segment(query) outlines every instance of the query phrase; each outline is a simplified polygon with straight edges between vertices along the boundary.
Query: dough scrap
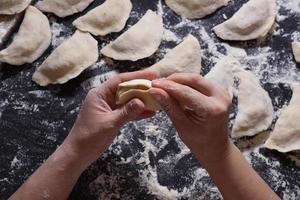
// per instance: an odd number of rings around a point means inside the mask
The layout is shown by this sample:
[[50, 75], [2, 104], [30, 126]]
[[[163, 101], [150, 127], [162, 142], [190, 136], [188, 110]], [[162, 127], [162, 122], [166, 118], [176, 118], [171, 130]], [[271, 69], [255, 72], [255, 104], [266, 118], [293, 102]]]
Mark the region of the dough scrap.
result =
[[229, 0], [166, 0], [166, 4], [175, 12], [179, 15], [190, 19], [202, 18], [214, 12], [219, 8], [228, 5]]
[[288, 107], [283, 111], [277, 122], [273, 131], [268, 139], [265, 144], [266, 147], [270, 149], [274, 149], [280, 152], [288, 152], [298, 150], [300, 150], [300, 114], [299, 110], [300, 106], [300, 86], [296, 86], [293, 90], [293, 96]]
[[149, 9], [144, 16], [140, 20], [140, 21], [133, 26], [114, 41], [109, 44], [102, 49], [101, 53], [106, 56], [112, 58], [116, 60], [127, 60], [136, 61], [150, 56], [156, 52], [162, 40], [163, 34], [163, 24], [162, 17]]
[[193, 73], [200, 74], [201, 70], [201, 59], [202, 53], [200, 45], [198, 39], [191, 35], [188, 35], [182, 42], [168, 53], [166, 55], [161, 61], [146, 69], [147, 70], [155, 71], [159, 73], [160, 77], [166, 77], [171, 75], [175, 73]]
[[232, 133], [232, 138], [238, 138], [246, 136], [253, 136], [268, 129], [272, 123], [274, 113], [271, 99], [268, 93], [261, 87], [259, 82], [253, 74], [242, 69], [236, 75], [240, 80], [240, 84], [238, 90], [238, 111]]
[[37, 8], [44, 12], [48, 12], [53, 13], [59, 17], [65, 17], [82, 11], [86, 9], [94, 0], [41, 0], [43, 1], [39, 1], [36, 5]]
[[80, 17], [73, 22], [73, 25], [78, 29], [82, 31], [86, 31], [96, 36], [104, 36], [110, 33], [114, 32], [118, 32], [122, 30], [125, 26], [130, 14], [132, 8], [132, 4], [130, 0], [106, 0], [103, 4], [95, 8], [82, 17]]
[[297, 63], [300, 63], [300, 42], [293, 42], [292, 45], [292, 47], [295, 59]]
[[156, 111], [161, 109], [161, 108], [160, 104], [148, 93], [149, 90], [152, 86], [152, 82], [148, 80], [142, 79], [135, 79], [137, 80], [133, 80], [119, 84], [116, 96], [116, 104], [118, 105], [122, 105], [126, 103], [132, 99], [135, 98], [141, 99], [144, 103], [146, 108], [151, 109], [149, 110]]
[[213, 29], [217, 36], [225, 40], [242, 41], [250, 40], [255, 39], [260, 39], [266, 37], [272, 28], [275, 22], [277, 11], [276, 0], [251, 0], [243, 5], [241, 9], [236, 12], [230, 19], [214, 27]]
[[41, 86], [46, 86], [50, 84], [62, 84], [76, 77], [83, 71], [90, 66], [96, 62], [98, 58], [98, 42], [88, 33], [84, 33], [80, 31], [76, 31], [74, 35], [63, 43], [53, 51], [51, 55], [46, 59], [33, 75], [32, 80]]
[[40, 57], [45, 51], [49, 46], [51, 42], [51, 32], [49, 22], [47, 17], [41, 12], [33, 6], [29, 6], [26, 11], [24, 18], [19, 30], [10, 46], [4, 50], [0, 51], [0, 62], [4, 62], [13, 65], [21, 65], [27, 63], [31, 63]]
[[0, 15], [12, 15], [20, 13], [26, 9], [29, 5], [31, 2], [31, 0], [1, 0], [0, 7]]

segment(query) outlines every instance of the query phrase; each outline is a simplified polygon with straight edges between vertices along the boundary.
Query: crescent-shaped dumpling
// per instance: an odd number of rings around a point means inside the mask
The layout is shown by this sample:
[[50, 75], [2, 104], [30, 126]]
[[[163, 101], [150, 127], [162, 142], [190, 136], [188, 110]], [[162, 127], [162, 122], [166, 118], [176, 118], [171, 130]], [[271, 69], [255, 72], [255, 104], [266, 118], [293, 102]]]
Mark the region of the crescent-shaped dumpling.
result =
[[114, 32], [118, 32], [122, 30], [125, 26], [130, 14], [132, 8], [132, 4], [130, 0], [106, 0], [103, 4], [97, 7], [89, 12], [85, 15], [75, 20], [73, 24], [76, 28], [82, 31], [86, 31], [96, 36], [104, 36], [110, 33]]
[[300, 86], [296, 86], [293, 90], [293, 96], [288, 107], [283, 111], [277, 122], [273, 131], [268, 139], [265, 144], [266, 147], [270, 149], [274, 149], [281, 152], [288, 152], [298, 150], [300, 150], [300, 114], [299, 110], [300, 106]]
[[148, 109], [154, 111], [160, 110], [161, 106], [160, 105], [148, 92], [149, 90], [152, 86], [152, 82], [148, 80], [142, 79], [135, 79], [137, 80], [133, 80], [119, 84], [118, 89], [116, 95], [116, 104], [118, 105], [122, 105], [126, 103], [132, 99], [137, 98], [143, 101], [143, 102]]
[[41, 0], [43, 1], [39, 1], [36, 5], [37, 8], [44, 12], [48, 12], [53, 13], [58, 16], [61, 17], [65, 17], [82, 11], [86, 9], [94, 0]]
[[149, 9], [146, 14], [140, 19], [140, 21], [133, 26], [114, 41], [109, 44], [102, 49], [101, 53], [106, 56], [112, 58], [116, 60], [129, 60], [134, 61], [145, 58], [150, 56], [156, 52], [162, 40], [163, 34], [163, 24], [162, 17]]
[[275, 22], [277, 11], [276, 0], [251, 0], [243, 5], [241, 9], [236, 12], [231, 18], [223, 23], [216, 26], [213, 29], [217, 36], [225, 40], [242, 41], [264, 38], [270, 31]]
[[49, 46], [51, 42], [51, 34], [49, 22], [47, 17], [41, 12], [33, 6], [29, 6], [26, 11], [24, 18], [19, 30], [10, 46], [4, 50], [0, 51], [0, 62], [4, 62], [13, 65], [21, 65], [27, 63], [31, 63], [40, 57], [45, 51]]
[[292, 45], [293, 52], [296, 62], [300, 63], [300, 42], [293, 42]]
[[190, 19], [202, 18], [214, 12], [219, 8], [223, 6], [226, 6], [230, 0], [166, 0], [166, 4], [179, 15]]
[[13, 15], [21, 12], [26, 9], [31, 2], [31, 0], [1, 0], [0, 7], [0, 15]]
[[201, 70], [201, 59], [202, 53], [200, 45], [198, 39], [191, 35], [188, 35], [182, 42], [169, 52], [166, 55], [161, 61], [146, 69], [147, 70], [155, 71], [159, 73], [160, 77], [166, 77], [171, 75], [175, 73], [191, 73], [200, 74]]
[[33, 75], [33, 81], [42, 86], [46, 86], [50, 84], [62, 84], [68, 81], [73, 78], [77, 77], [81, 72], [96, 62], [98, 58], [98, 43], [89, 33], [85, 33], [80, 31], [76, 31], [74, 35], [69, 39], [56, 48], [53, 52], [42, 64]]

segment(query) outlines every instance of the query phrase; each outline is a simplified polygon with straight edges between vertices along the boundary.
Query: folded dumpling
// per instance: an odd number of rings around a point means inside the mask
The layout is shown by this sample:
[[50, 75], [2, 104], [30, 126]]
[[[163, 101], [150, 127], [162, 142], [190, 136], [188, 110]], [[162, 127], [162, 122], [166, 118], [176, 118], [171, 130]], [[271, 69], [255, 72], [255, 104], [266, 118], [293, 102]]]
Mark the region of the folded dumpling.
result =
[[122, 30], [125, 26], [130, 14], [132, 8], [132, 4], [130, 0], [106, 0], [103, 4], [97, 7], [89, 12], [85, 15], [75, 20], [73, 24], [76, 28], [82, 31], [86, 31], [96, 36], [104, 36], [110, 33], [114, 32], [118, 32]]
[[150, 56], [156, 52], [162, 40], [163, 34], [163, 21], [161, 16], [150, 10], [148, 10], [145, 15], [141, 18], [139, 22], [137, 23], [125, 32], [114, 41], [109, 44], [102, 49], [101, 53], [106, 56], [112, 58], [116, 60], [129, 60], [134, 61], [145, 58]]
[[300, 63], [300, 42], [293, 42], [292, 45], [293, 52], [296, 62]]
[[69, 39], [56, 48], [53, 52], [42, 64], [33, 75], [33, 81], [42, 86], [46, 86], [50, 84], [62, 84], [68, 81], [73, 78], [77, 77], [81, 72], [96, 62], [98, 58], [98, 43], [89, 33], [85, 33], [80, 31], [76, 31], [74, 35]]
[[18, 32], [14, 38], [13, 42], [8, 47], [0, 52], [0, 62], [4, 62], [13, 65], [21, 65], [27, 63], [31, 63], [40, 57], [45, 51], [49, 46], [51, 42], [51, 34], [49, 22], [47, 17], [41, 12], [33, 6], [29, 6], [26, 11], [23, 21], [20, 27]]
[[53, 13], [58, 16], [61, 17], [65, 17], [82, 11], [86, 9], [94, 0], [41, 0], [43, 1], [39, 1], [36, 5], [37, 8], [44, 12], [48, 12]]
[[288, 152], [298, 150], [300, 150], [300, 114], [299, 110], [300, 106], [300, 86], [296, 86], [293, 90], [293, 96], [288, 107], [283, 111], [276, 124], [274, 130], [271, 134], [267, 141], [266, 140], [265, 146], [270, 149], [274, 149], [279, 151], [282, 152]]
[[155, 71], [159, 73], [160, 77], [166, 77], [171, 75], [175, 73], [191, 73], [200, 74], [201, 70], [201, 59], [202, 53], [200, 45], [198, 39], [191, 35], [189, 35], [177, 46], [168, 53], [166, 55], [161, 61], [146, 69], [146, 70], [150, 70]]
[[267, 35], [272, 28], [275, 22], [277, 11], [276, 0], [251, 0], [243, 5], [241, 9], [236, 12], [231, 18], [223, 23], [218, 25], [213, 29], [217, 36], [225, 40], [245, 41], [248, 40], [263, 38]]
[[13, 15], [19, 13], [20, 13], [26, 9], [28, 7], [31, 2], [31, 0], [1, 0], [0, 5], [0, 15]]
[[230, 0], [166, 0], [166, 4], [179, 15], [180, 15], [187, 18], [193, 19], [198, 18], [202, 18], [214, 12], [219, 8], [223, 6], [226, 6]]

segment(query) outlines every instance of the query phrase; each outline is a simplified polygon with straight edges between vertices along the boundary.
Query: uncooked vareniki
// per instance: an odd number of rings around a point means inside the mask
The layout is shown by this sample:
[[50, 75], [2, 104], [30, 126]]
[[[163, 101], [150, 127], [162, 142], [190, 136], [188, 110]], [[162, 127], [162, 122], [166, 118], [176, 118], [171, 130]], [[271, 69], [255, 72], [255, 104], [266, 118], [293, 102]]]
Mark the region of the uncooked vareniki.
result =
[[231, 18], [223, 23], [216, 26], [214, 30], [217, 36], [225, 40], [245, 41], [248, 40], [264, 38], [272, 28], [275, 22], [276, 15], [277, 13], [276, 0], [251, 0], [243, 5], [241, 9], [236, 12]]
[[14, 38], [13, 42], [11, 43], [9, 47], [1, 51], [0, 52], [0, 62], [4, 62], [13, 65], [21, 65], [27, 63], [31, 63], [40, 57], [49, 46], [51, 42], [51, 34], [49, 22], [47, 17], [41, 12], [33, 6], [29, 6], [26, 11], [23, 21], [20, 27], [18, 32]]
[[273, 106], [269, 95], [261, 86], [259, 82], [254, 75], [247, 71], [241, 69], [241, 71], [236, 74], [240, 81], [237, 94], [238, 98], [238, 111], [232, 133], [232, 138], [238, 138], [246, 136], [253, 136], [266, 130], [270, 127], [273, 119]]
[[149, 89], [152, 87], [152, 83], [150, 80], [140, 79], [136, 79], [130, 81], [119, 84], [118, 89], [116, 95], [116, 104], [118, 105], [122, 105], [126, 103], [132, 99], [135, 98], [141, 99], [145, 105], [145, 107], [153, 111], [157, 111], [161, 108], [159, 103], [148, 93]]
[[230, 0], [166, 0], [166, 4], [179, 15], [180, 15], [187, 18], [194, 19], [198, 18], [202, 18], [214, 12], [219, 8], [223, 6], [226, 6]]
[[293, 52], [296, 62], [300, 63], [300, 42], [293, 42], [292, 45]]
[[37, 70], [34, 74], [32, 79], [41, 86], [46, 86], [50, 84], [62, 84], [73, 78], [77, 77], [81, 72], [96, 62], [98, 58], [98, 42], [88, 33], [84, 33], [80, 31], [76, 31], [74, 35], [69, 39], [63, 43], [57, 48], [53, 52], [42, 64]]
[[129, 17], [132, 7], [131, 0], [106, 0], [103, 4], [97, 7], [89, 12], [85, 15], [77, 19], [72, 23], [75, 27], [82, 31], [86, 31], [96, 36], [104, 36], [110, 33], [114, 32], [118, 32], [122, 30], [126, 24], [127, 20]]
[[163, 24], [162, 17], [149, 9], [146, 14], [140, 19], [141, 20], [125, 32], [114, 41], [109, 44], [102, 49], [101, 53], [106, 56], [112, 58], [116, 60], [129, 60], [134, 61], [145, 58], [150, 56], [156, 52], [162, 40], [163, 32]]
[[296, 150], [300, 150], [300, 114], [299, 110], [300, 106], [300, 86], [296, 86], [293, 90], [293, 96], [288, 107], [283, 111], [276, 124], [274, 130], [271, 134], [267, 141], [266, 140], [265, 146], [270, 149], [274, 149], [279, 151], [282, 152], [288, 152]]
[[53, 13], [58, 16], [61, 17], [65, 17], [82, 11], [88, 7], [94, 0], [41, 0], [43, 1], [39, 1], [36, 5], [37, 8], [44, 12], [48, 12]]
[[200, 45], [198, 39], [191, 35], [189, 35], [177, 46], [165, 55], [165, 56], [161, 61], [146, 69], [147, 70], [155, 71], [159, 73], [160, 77], [166, 77], [171, 75], [175, 73], [191, 73], [200, 74], [201, 70], [201, 59], [202, 53]]
[[0, 15], [13, 15], [21, 12], [26, 9], [31, 2], [31, 0], [1, 0], [0, 7]]

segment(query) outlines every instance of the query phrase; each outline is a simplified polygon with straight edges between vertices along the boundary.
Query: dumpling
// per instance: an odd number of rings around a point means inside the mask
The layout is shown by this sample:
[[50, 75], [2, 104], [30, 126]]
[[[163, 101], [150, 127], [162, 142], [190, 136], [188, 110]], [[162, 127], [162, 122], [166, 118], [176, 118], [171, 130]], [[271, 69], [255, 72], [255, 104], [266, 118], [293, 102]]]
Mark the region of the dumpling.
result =
[[147, 70], [155, 71], [159, 73], [160, 77], [166, 77], [171, 75], [175, 73], [193, 73], [200, 74], [201, 70], [201, 59], [202, 53], [200, 45], [198, 39], [191, 35], [189, 35], [177, 46], [168, 53], [166, 55], [161, 61], [146, 69]]
[[33, 6], [29, 6], [26, 11], [24, 18], [19, 30], [10, 46], [4, 50], [0, 51], [0, 62], [4, 62], [13, 65], [21, 65], [27, 63], [31, 63], [40, 57], [45, 51], [49, 46], [51, 42], [51, 34], [49, 22], [47, 17], [41, 12]]
[[187, 18], [194, 19], [198, 18], [202, 18], [214, 12], [219, 8], [223, 6], [226, 6], [230, 0], [166, 0], [166, 4], [179, 15], [180, 15]]
[[33, 75], [33, 81], [42, 86], [46, 86], [50, 84], [62, 84], [68, 81], [73, 78], [77, 77], [81, 72], [96, 62], [98, 58], [98, 43], [89, 33], [85, 33], [80, 31], [76, 31], [74, 35], [69, 39], [56, 48], [53, 52], [42, 64]]
[[267, 92], [261, 87], [259, 82], [254, 75], [246, 71], [241, 69], [241, 71], [236, 74], [240, 81], [237, 94], [238, 98], [238, 111], [232, 133], [232, 138], [238, 138], [246, 136], [253, 136], [268, 129], [272, 123], [273, 117], [273, 107], [271, 99]]
[[130, 14], [132, 8], [132, 4], [130, 0], [106, 0], [103, 4], [97, 7], [89, 12], [85, 15], [75, 20], [73, 24], [76, 28], [82, 31], [86, 31], [96, 36], [104, 36], [110, 33], [114, 32], [118, 32], [122, 30], [125, 26]]
[[102, 49], [101, 53], [106, 56], [112, 58], [116, 60], [127, 60], [136, 61], [150, 56], [156, 52], [162, 40], [163, 34], [163, 24], [162, 17], [149, 9], [144, 16], [140, 20], [140, 21], [133, 26], [114, 41], [109, 44]]
[[31, 0], [1, 0], [0, 7], [0, 15], [13, 15], [19, 13], [20, 13], [26, 9], [29, 5], [31, 2]]
[[82, 11], [86, 9], [94, 0], [41, 0], [43, 1], [39, 1], [36, 5], [37, 8], [44, 12], [50, 12], [60, 17], [65, 17]]
[[160, 105], [148, 92], [149, 90], [152, 86], [152, 82], [149, 80], [139, 79], [135, 79], [137, 80], [133, 80], [119, 84], [118, 89], [116, 95], [116, 104], [118, 105], [122, 105], [134, 98], [138, 98], [142, 100], [145, 105], [145, 107], [149, 109], [149, 110], [156, 111], [161, 109]]
[[300, 63], [300, 42], [293, 42], [292, 45], [292, 47], [294, 55], [296, 62]]
[[300, 114], [299, 110], [300, 106], [300, 86], [296, 86], [293, 90], [293, 96], [288, 107], [283, 111], [277, 122], [273, 131], [268, 139], [265, 144], [266, 147], [270, 149], [274, 149], [279, 151], [282, 152], [288, 152], [296, 150], [300, 150]]
[[7, 40], [13, 33], [16, 29], [18, 26], [19, 28], [20, 23], [23, 19], [23, 18], [22, 14], [17, 14], [15, 15], [0, 15], [0, 49], [3, 48], [4, 43], [7, 41]]
[[277, 13], [276, 0], [251, 0], [243, 5], [241, 9], [236, 12], [231, 18], [223, 23], [216, 26], [213, 29], [217, 36], [225, 40], [244, 41], [248, 40], [264, 38], [272, 28], [275, 22], [276, 15]]

